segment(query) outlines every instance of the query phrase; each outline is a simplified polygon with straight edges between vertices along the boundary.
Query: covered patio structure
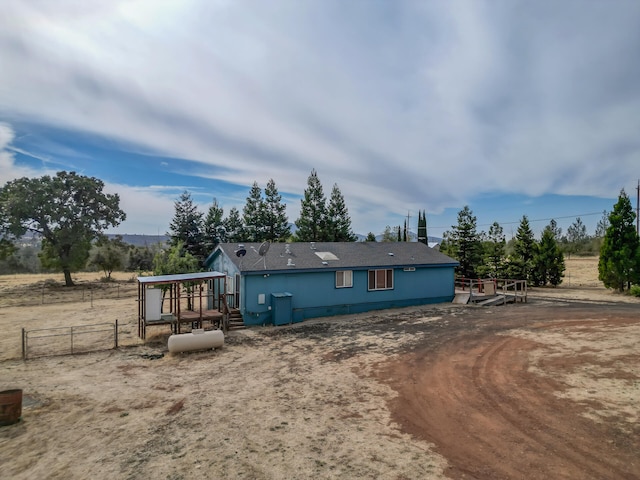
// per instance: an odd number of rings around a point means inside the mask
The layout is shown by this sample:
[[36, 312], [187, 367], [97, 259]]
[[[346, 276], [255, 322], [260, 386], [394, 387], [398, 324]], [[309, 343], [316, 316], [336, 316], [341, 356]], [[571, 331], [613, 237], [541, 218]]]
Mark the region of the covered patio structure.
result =
[[[212, 327], [216, 326], [225, 330], [228, 321], [229, 309], [226, 300], [226, 274], [218, 272], [210, 271], [183, 274], [137, 277], [138, 289], [138, 334], [140, 338], [145, 339], [147, 326], [164, 325], [170, 325], [172, 333], [180, 333], [182, 324], [191, 324], [192, 328], [203, 328], [205, 322], [210, 322]], [[168, 308], [163, 307], [168, 303]]]

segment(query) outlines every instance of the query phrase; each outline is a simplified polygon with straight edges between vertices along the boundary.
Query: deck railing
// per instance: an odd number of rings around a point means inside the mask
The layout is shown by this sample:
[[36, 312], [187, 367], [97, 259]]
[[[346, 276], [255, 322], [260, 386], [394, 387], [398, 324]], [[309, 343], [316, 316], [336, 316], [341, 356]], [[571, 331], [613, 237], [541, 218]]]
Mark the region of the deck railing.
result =
[[500, 290], [504, 296], [513, 296], [514, 301], [527, 302], [527, 280], [484, 278], [471, 279], [471, 278], [459, 277], [455, 279], [455, 288], [470, 293], [470, 301], [473, 301], [473, 297], [482, 296], [484, 297], [496, 295]]

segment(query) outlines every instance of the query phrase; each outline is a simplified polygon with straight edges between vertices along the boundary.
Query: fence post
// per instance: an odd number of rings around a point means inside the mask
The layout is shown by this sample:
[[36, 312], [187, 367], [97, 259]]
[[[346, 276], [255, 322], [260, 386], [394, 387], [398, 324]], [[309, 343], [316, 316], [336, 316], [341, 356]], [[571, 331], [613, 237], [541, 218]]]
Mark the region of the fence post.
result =
[[22, 359], [25, 360], [26, 360], [26, 331], [24, 327], [22, 329]]
[[115, 320], [114, 329], [114, 348], [117, 349], [118, 347], [118, 319]]
[[73, 354], [73, 327], [70, 327], [70, 342], [71, 352], [69, 353]]

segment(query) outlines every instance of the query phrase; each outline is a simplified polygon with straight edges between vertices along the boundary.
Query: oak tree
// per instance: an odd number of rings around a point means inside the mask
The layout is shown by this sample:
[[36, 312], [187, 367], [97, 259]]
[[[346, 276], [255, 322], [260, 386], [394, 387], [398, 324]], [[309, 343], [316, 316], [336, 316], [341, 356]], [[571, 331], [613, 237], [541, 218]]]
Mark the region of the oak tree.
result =
[[36, 233], [42, 237], [42, 250], [40, 256], [43, 266], [64, 272], [66, 286], [73, 286], [71, 273], [84, 267], [88, 259], [92, 241], [98, 238], [108, 228], [118, 226], [127, 216], [119, 207], [119, 195], [103, 193], [104, 183], [95, 177], [89, 177], [70, 172], [62, 171], [53, 176], [46, 175], [39, 178], [20, 178], [9, 182], [0, 188], [0, 235], [5, 243], [14, 241], [28, 232]]

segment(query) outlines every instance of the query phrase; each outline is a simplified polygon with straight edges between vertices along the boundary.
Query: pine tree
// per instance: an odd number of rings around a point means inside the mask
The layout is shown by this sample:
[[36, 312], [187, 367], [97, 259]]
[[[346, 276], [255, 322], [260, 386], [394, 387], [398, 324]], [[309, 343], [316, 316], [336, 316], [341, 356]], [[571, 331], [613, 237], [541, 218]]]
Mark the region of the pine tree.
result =
[[503, 229], [498, 222], [494, 222], [490, 227], [484, 243], [484, 265], [478, 269], [481, 276], [488, 276], [492, 278], [502, 278], [505, 274], [505, 261], [506, 241]]
[[595, 232], [595, 236], [602, 239], [605, 235], [610, 224], [609, 221], [609, 212], [604, 210], [601, 218], [598, 222]]
[[284, 241], [290, 236], [290, 228], [288, 222], [288, 218], [286, 214], [286, 205], [282, 203], [282, 198], [273, 179], [270, 179], [265, 189], [264, 212], [263, 224], [265, 231], [264, 239], [271, 242]]
[[543, 286], [548, 283], [555, 287], [561, 283], [565, 268], [564, 256], [558, 244], [556, 236], [557, 228], [554, 222], [544, 229], [539, 243], [536, 250], [536, 254], [533, 260], [533, 270], [532, 275], [534, 283], [539, 286]]
[[338, 242], [351, 242], [357, 239], [351, 228], [351, 220], [342, 194], [337, 184], [334, 184], [329, 201], [327, 216], [327, 240]]
[[448, 240], [450, 243], [450, 251], [454, 252], [456, 258], [460, 264], [457, 268], [457, 273], [466, 278], [473, 278], [477, 276], [477, 269], [480, 265], [482, 260], [482, 245], [480, 241], [480, 237], [476, 229], [477, 220], [467, 205], [458, 214], [458, 224], [452, 227], [453, 229]]
[[375, 234], [373, 232], [369, 232], [366, 237], [365, 240], [367, 242], [377, 242]]
[[537, 245], [527, 217], [525, 214], [521, 220], [520, 224], [518, 228], [515, 241], [513, 245], [514, 250], [509, 259], [508, 275], [512, 278], [522, 280], [532, 280], [533, 262], [536, 252]]
[[630, 289], [632, 283], [636, 284], [640, 282], [640, 241], [634, 224], [635, 215], [629, 198], [623, 189], [620, 194], [618, 200], [608, 218], [609, 226], [606, 231], [600, 251], [599, 268], [599, 278], [607, 288], [615, 288], [622, 293], [626, 288]]
[[202, 261], [208, 253], [205, 253], [203, 238], [203, 216], [194, 203], [189, 192], [184, 191], [178, 200], [174, 203], [175, 213], [169, 227], [170, 244], [174, 246], [182, 242], [186, 251], [195, 257], [198, 261]]
[[405, 219], [404, 223], [403, 236], [403, 241], [406, 242], [407, 242], [407, 236], [408, 238], [407, 231], [407, 222]]
[[569, 248], [569, 253], [580, 253], [585, 246], [589, 238], [587, 234], [586, 227], [582, 222], [580, 217], [577, 217], [575, 221], [568, 227], [567, 232], [567, 240]]
[[245, 231], [246, 241], [255, 242], [260, 242], [264, 241], [266, 236], [265, 227], [265, 205], [262, 196], [262, 191], [257, 182], [254, 182], [250, 190], [249, 196], [246, 199], [246, 203], [243, 210], [243, 218]]
[[238, 210], [236, 207], [232, 207], [229, 212], [228, 217], [223, 221], [224, 229], [226, 233], [226, 240], [229, 242], [242, 242], [246, 241], [245, 236], [244, 227]]
[[219, 242], [226, 242], [226, 236], [223, 221], [224, 210], [219, 204], [216, 198], [214, 198], [212, 204], [209, 208], [203, 222], [203, 232], [205, 249], [207, 255], [211, 253]]
[[296, 233], [296, 239], [299, 241], [327, 241], [326, 230], [327, 232], [327, 213], [326, 200], [322, 186], [314, 168], [308, 178], [308, 185], [301, 200], [301, 204], [300, 217], [294, 222], [298, 229]]
[[419, 210], [418, 215], [418, 232], [417, 234], [418, 238], [418, 242], [425, 243], [423, 244], [428, 245], [427, 225], [426, 220], [426, 210], [421, 213]]

